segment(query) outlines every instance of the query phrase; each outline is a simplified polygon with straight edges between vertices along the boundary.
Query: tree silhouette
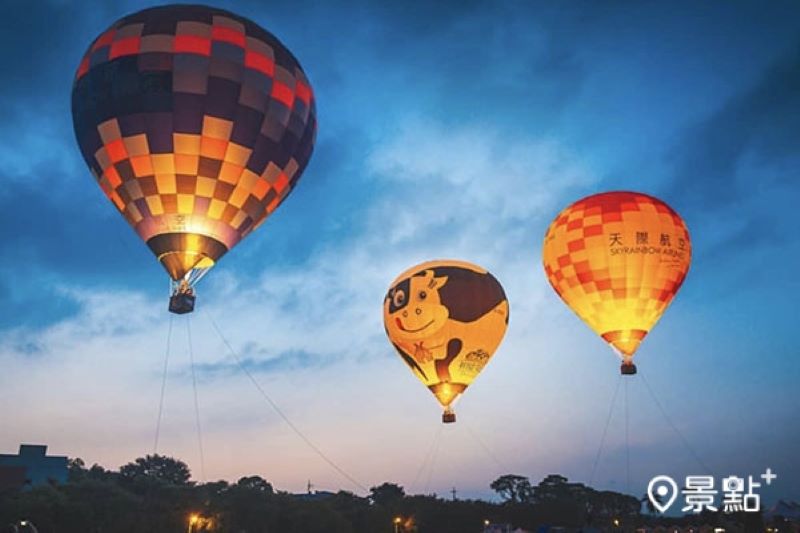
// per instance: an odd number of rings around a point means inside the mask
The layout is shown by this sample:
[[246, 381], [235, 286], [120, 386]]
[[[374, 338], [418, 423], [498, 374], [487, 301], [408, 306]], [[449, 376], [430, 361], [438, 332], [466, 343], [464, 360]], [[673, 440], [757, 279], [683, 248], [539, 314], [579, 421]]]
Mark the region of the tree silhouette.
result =
[[274, 492], [272, 485], [268, 482], [259, 476], [247, 476], [239, 479], [236, 486], [262, 493], [271, 494]]
[[120, 473], [123, 478], [135, 481], [160, 481], [168, 484], [177, 485], [186, 485], [191, 477], [191, 473], [189, 468], [184, 462], [168, 457], [155, 454], [145, 456], [125, 465], [120, 468]]
[[370, 488], [370, 498], [375, 504], [383, 506], [391, 506], [405, 497], [405, 492], [402, 486], [392, 483], [387, 482], [378, 486]]
[[533, 492], [529, 479], [526, 477], [518, 475], [507, 474], [498, 478], [490, 484], [490, 488], [499, 494], [505, 503], [515, 504], [528, 503], [532, 500]]

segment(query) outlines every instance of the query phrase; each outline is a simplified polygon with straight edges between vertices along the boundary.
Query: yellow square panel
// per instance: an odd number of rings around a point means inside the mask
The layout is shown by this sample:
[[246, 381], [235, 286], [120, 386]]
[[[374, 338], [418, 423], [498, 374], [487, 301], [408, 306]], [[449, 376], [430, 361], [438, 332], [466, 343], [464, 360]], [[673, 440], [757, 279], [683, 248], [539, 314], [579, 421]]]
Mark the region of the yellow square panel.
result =
[[189, 194], [177, 194], [178, 210], [178, 214], [190, 214], [193, 212], [194, 202], [194, 196]]
[[230, 224], [233, 228], [238, 228], [244, 221], [246, 217], [246, 213], [241, 210], [240, 209], [231, 221]]
[[220, 220], [227, 203], [216, 199], [211, 199], [207, 215], [210, 219]]
[[195, 134], [175, 133], [173, 135], [173, 146], [176, 154], [199, 154], [200, 150], [200, 135]]
[[229, 140], [234, 122], [210, 116], [204, 116], [203, 123], [202, 135], [206, 137], [215, 138], [213, 139]]
[[228, 198], [228, 203], [240, 209], [244, 203], [249, 195], [249, 189], [241, 186], [237, 186], [234, 190], [229, 199]]
[[161, 174], [175, 174], [175, 162], [173, 154], [153, 154], [151, 157], [153, 168], [153, 170], [156, 175]]
[[245, 168], [242, 173], [239, 182], [238, 181], [239, 186], [246, 188], [248, 191], [252, 191], [255, 187], [257, 182], [261, 179], [258, 175], [248, 169]]
[[160, 197], [155, 195], [145, 197], [146, 201], [151, 214], [155, 216], [162, 215], [164, 212]]
[[213, 197], [215, 186], [216, 180], [198, 175], [196, 183], [196, 195], [209, 198]]
[[232, 163], [241, 166], [245, 166], [251, 154], [252, 150], [232, 142], [228, 144], [224, 159], [224, 161]]
[[156, 186], [159, 194], [172, 194], [176, 193], [176, 180], [174, 174], [158, 174], [155, 176], [156, 182]]
[[218, 178], [219, 180], [227, 183], [234, 184], [238, 183], [243, 171], [243, 167], [241, 166], [226, 162], [223, 162], [220, 170]]

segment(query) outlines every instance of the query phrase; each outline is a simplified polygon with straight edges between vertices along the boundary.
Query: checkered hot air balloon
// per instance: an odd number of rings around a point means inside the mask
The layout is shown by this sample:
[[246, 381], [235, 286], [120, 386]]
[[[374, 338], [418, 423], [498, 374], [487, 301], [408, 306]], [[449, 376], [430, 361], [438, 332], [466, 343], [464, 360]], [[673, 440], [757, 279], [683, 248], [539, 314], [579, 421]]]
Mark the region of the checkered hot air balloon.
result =
[[547, 229], [543, 249], [543, 263], [548, 280], [562, 299], [590, 328], [608, 342], [623, 359], [622, 374], [633, 374], [637, 370], [631, 361], [642, 340], [657, 322], [676, 294], [687, 274], [691, 258], [691, 245], [688, 230], [682, 218], [664, 202], [649, 195], [633, 192], [607, 192], [583, 198], [561, 212]]
[[103, 191], [158, 259], [173, 281], [174, 295], [187, 297], [186, 305], [170, 310], [188, 313], [193, 305], [192, 285], [227, 252], [264, 221], [292, 191], [311, 157], [316, 133], [316, 114], [312, 89], [297, 60], [276, 37], [248, 19], [220, 9], [194, 5], [173, 5], [146, 9], [119, 20], [94, 40], [78, 66], [71, 94], [74, 129], [82, 155]]

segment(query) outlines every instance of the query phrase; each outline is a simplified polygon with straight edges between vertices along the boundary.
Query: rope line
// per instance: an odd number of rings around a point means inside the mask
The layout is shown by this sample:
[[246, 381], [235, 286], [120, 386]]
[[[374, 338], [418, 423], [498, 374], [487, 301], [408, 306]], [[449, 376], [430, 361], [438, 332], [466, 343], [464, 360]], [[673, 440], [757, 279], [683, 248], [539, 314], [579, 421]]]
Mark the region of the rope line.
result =
[[594, 480], [597, 468], [599, 463], [606, 438], [612, 417], [621, 382], [624, 377], [620, 375], [617, 382], [609, 407], [607, 418], [600, 442], [593, 464], [589, 481], [587, 485], [591, 486]]
[[662, 404], [658, 399], [645, 376], [639, 370], [639, 374], [651, 397], [658, 408], [663, 418], [676, 434], [682, 442], [685, 447], [693, 457], [696, 462], [710, 474], [716, 474], [703, 460], [690, 444], [681, 431], [677, 427], [668, 415]]
[[318, 447], [295, 425], [268, 394], [261, 385], [242, 363], [238, 355], [219, 327], [211, 314], [207, 312], [205, 312], [213, 327], [238, 367], [250, 381], [263, 398], [279, 416], [305, 444], [333, 469], [354, 486], [365, 492], [370, 492], [367, 488], [337, 464], [330, 458]]
[[[438, 439], [436, 443], [430, 464], [430, 469], [429, 469], [424, 491], [424, 494], [428, 494], [431, 482], [438, 457], [438, 453], [441, 446], [442, 439]], [[443, 425], [441, 429], [443, 429]]]
[[506, 472], [510, 472], [510, 470], [492, 451], [485, 442], [479, 435], [472, 427], [469, 423], [462, 422], [467, 429], [470, 434], [473, 438], [479, 445], [494, 463], [498, 466], [501, 471]]
[[625, 380], [624, 392], [625, 412], [625, 435], [626, 457], [626, 491], [630, 493], [631, 476], [630, 475], [630, 454], [629, 431], [629, 407], [628, 384], [629, 380]]
[[194, 401], [195, 416], [201, 471], [201, 478], [204, 483], [206, 479], [205, 474], [205, 465], [202, 435], [198, 393], [192, 342], [190, 320], [187, 316], [186, 324], [188, 343], [188, 349], [190, 361], [192, 381]]
[[170, 354], [170, 345], [173, 326], [173, 315], [170, 314], [167, 336], [164, 364], [159, 403], [155, 433], [153, 450], [153, 454], [157, 455], [160, 435], [160, 427], [162, 418], [165, 394], [167, 380], [168, 366]]
[[440, 424], [431, 443], [413, 480], [409, 487], [412, 490], [418, 489], [417, 484], [422, 474], [432, 457], [433, 451], [439, 440], [443, 429], [443, 424]]

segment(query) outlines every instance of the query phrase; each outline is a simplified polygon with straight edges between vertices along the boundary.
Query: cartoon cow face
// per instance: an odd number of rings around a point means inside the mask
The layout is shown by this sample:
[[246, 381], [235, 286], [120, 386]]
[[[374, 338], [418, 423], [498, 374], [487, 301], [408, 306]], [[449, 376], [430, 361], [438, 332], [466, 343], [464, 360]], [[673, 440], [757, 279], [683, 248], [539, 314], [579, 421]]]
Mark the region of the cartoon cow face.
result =
[[384, 305], [384, 310], [386, 327], [392, 337], [412, 341], [424, 339], [434, 334], [445, 324], [449, 317], [449, 311], [441, 302], [438, 290], [447, 282], [447, 277], [435, 277], [433, 270], [427, 270], [422, 273], [413, 276], [398, 283], [388, 291]]

